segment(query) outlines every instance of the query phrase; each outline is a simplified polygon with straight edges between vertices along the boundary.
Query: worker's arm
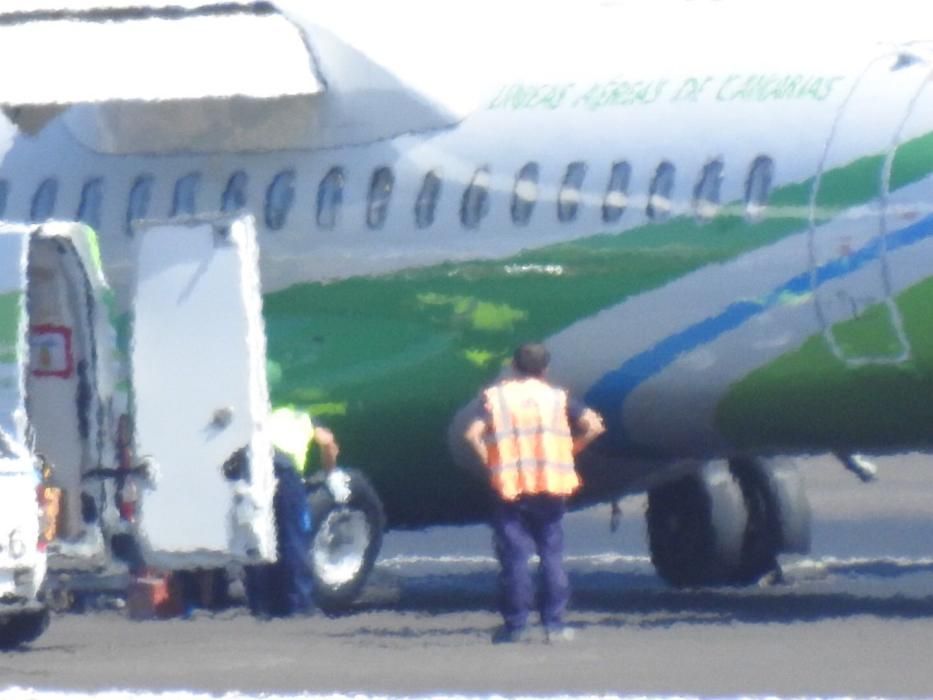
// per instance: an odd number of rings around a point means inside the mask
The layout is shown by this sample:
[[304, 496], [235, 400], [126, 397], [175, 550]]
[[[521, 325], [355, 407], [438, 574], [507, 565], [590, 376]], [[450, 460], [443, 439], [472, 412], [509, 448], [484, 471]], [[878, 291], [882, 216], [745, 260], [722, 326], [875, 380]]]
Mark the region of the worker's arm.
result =
[[470, 423], [464, 433], [464, 438], [470, 447], [477, 456], [483, 465], [487, 465], [488, 456], [488, 452], [486, 443], [484, 439], [484, 434], [486, 430], [486, 422], [480, 418], [475, 418]]
[[601, 416], [595, 411], [589, 408], [584, 408], [576, 422], [576, 426], [579, 432], [573, 437], [573, 453], [576, 454], [583, 450], [597, 438], [605, 432], [605, 428]]
[[321, 452], [321, 462], [324, 472], [331, 472], [336, 466], [339, 453], [339, 446], [333, 434], [329, 429], [321, 427], [315, 427], [314, 432], [314, 439], [320, 448]]

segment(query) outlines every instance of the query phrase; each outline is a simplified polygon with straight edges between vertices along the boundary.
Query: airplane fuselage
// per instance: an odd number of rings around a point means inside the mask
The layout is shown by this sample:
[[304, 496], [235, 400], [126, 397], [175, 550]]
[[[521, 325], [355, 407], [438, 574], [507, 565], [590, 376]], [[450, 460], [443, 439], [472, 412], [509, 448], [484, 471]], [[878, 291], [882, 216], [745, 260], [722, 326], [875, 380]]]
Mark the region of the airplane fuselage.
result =
[[[557, 47], [542, 34], [509, 63], [486, 64], [422, 38], [421, 55], [433, 68], [413, 63], [410, 50], [392, 66], [386, 37], [364, 58], [362, 37], [345, 38], [340, 21], [305, 26], [330, 87], [318, 99], [322, 120], [297, 147], [267, 151], [111, 152], [84, 128], [94, 108], [71, 109], [35, 137], [16, 136], [0, 167], [6, 187], [2, 216], [8, 220], [84, 219], [100, 233], [103, 264], [125, 308], [133, 291], [134, 220], [240, 210], [251, 212], [258, 223], [272, 402], [307, 407], [340, 437], [345, 463], [367, 470], [396, 526], [461, 521], [477, 516], [484, 491], [453, 460], [448, 435], [452, 420], [501, 369], [518, 342], [544, 338], [553, 352], [552, 377], [605, 414], [609, 431], [586, 468], [594, 485], [582, 500], [604, 498], [643, 486], [652, 469], [680, 459], [742, 454], [799, 453], [839, 449], [880, 452], [931, 447], [933, 338], [926, 329], [933, 267], [933, 63], [923, 47], [852, 40], [826, 52], [824, 43], [804, 41], [794, 53], [715, 33], [716, 51], [694, 53], [702, 38], [609, 45], [621, 15], [589, 10], [592, 26]], [[378, 90], [366, 91], [366, 68], [398, 78], [381, 131]], [[490, 47], [492, 57], [504, 56], [504, 39]], [[335, 63], [353, 53], [352, 72]], [[405, 108], [417, 126], [402, 127]]]

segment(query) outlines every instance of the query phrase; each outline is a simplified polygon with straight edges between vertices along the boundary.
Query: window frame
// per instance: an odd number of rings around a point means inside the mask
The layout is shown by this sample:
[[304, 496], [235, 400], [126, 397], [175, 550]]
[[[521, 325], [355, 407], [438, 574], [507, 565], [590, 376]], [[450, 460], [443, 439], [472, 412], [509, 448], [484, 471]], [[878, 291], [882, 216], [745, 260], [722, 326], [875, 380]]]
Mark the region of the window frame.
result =
[[264, 223], [269, 230], [276, 231], [280, 230], [284, 227], [294, 203], [295, 193], [295, 181], [296, 175], [294, 169], [289, 168], [277, 172], [266, 189], [263, 207]]
[[247, 204], [249, 177], [245, 170], [237, 170], [231, 174], [228, 179], [221, 197], [221, 211], [225, 213], [231, 213], [239, 211], [245, 208]]
[[443, 181], [439, 170], [434, 169], [425, 173], [414, 205], [415, 224], [418, 229], [424, 229], [433, 225], [436, 217], [436, 211], [442, 191]]
[[367, 201], [366, 224], [372, 230], [380, 230], [385, 227], [395, 183], [395, 174], [390, 166], [380, 166], [373, 171], [368, 192]]
[[201, 184], [202, 176], [200, 171], [193, 171], [177, 178], [174, 184], [173, 189], [171, 217], [185, 216], [194, 216], [197, 212], [197, 196]]
[[82, 186], [78, 209], [76, 213], [77, 219], [96, 230], [100, 227], [103, 204], [103, 187], [104, 179], [100, 175], [86, 179]]
[[33, 194], [30, 205], [30, 222], [36, 223], [48, 221], [54, 218], [58, 195], [59, 187], [58, 177], [54, 176], [50, 176], [43, 179], [36, 188]]
[[768, 206], [773, 189], [775, 167], [774, 158], [765, 154], [759, 154], [750, 164], [746, 178], [744, 190], [745, 214], [746, 219], [753, 222], [761, 219]]
[[695, 217], [700, 221], [704, 222], [713, 219], [719, 211], [721, 204], [721, 192], [724, 175], [725, 165], [722, 157], [717, 157], [707, 161], [701, 170], [693, 191], [693, 209]]
[[582, 198], [582, 189], [588, 170], [587, 162], [581, 161], [573, 161], [567, 165], [557, 198], [557, 218], [560, 223], [570, 223], [578, 219]]
[[676, 167], [671, 160], [663, 160], [657, 165], [649, 187], [648, 198], [646, 206], [646, 216], [654, 222], [662, 222], [671, 218], [673, 207], [672, 195], [676, 184]]
[[342, 166], [336, 165], [329, 168], [318, 184], [316, 199], [315, 220], [318, 227], [323, 230], [332, 230], [336, 228], [339, 221], [339, 217], [343, 202], [343, 196], [346, 185], [346, 170]]
[[[612, 162], [609, 179], [601, 208], [601, 215], [603, 223], [610, 224], [618, 222], [628, 208], [632, 169], [631, 164], [626, 160]], [[622, 200], [618, 203], [612, 203], [613, 197]]]
[[[518, 226], [528, 226], [538, 202], [538, 192], [540, 180], [540, 164], [535, 161], [529, 161], [522, 166], [516, 174], [514, 183], [510, 209], [512, 224]], [[522, 188], [530, 188], [531, 192], [527, 195], [522, 192]]]
[[463, 227], [471, 230], [479, 228], [482, 221], [488, 214], [490, 209], [490, 198], [491, 172], [489, 166], [484, 165], [476, 169], [468, 185], [464, 190], [461, 201], [460, 212], [460, 219]]
[[136, 176], [133, 181], [128, 194], [125, 218], [126, 234], [132, 235], [134, 222], [145, 219], [149, 213], [155, 182], [155, 178], [152, 174], [144, 173]]

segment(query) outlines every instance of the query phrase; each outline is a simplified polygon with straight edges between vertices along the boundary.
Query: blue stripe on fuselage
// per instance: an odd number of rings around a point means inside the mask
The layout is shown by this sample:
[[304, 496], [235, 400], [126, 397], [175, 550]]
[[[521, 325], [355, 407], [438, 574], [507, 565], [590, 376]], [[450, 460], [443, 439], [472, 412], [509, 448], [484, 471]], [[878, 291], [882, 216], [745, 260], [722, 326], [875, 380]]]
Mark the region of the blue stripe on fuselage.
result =
[[623, 404], [629, 395], [642, 383], [659, 374], [679, 357], [715, 340], [724, 334], [737, 328], [752, 318], [779, 304], [782, 297], [806, 294], [825, 283], [848, 275], [879, 259], [884, 241], [888, 252], [909, 246], [933, 235], [933, 214], [909, 226], [889, 234], [883, 238], [879, 236], [858, 251], [820, 266], [814, 275], [809, 271], [797, 275], [761, 299], [740, 301], [729, 305], [720, 314], [708, 318], [662, 340], [651, 348], [628, 359], [617, 369], [603, 376], [586, 394], [585, 402], [600, 411], [610, 429], [606, 438], [612, 448], [621, 449], [631, 445], [621, 420]]

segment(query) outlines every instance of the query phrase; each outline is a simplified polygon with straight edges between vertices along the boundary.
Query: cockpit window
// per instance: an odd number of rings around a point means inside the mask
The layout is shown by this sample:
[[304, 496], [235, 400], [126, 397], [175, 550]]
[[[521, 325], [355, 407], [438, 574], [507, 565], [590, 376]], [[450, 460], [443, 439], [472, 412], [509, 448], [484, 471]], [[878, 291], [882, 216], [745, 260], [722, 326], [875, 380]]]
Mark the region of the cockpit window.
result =
[[126, 230], [128, 234], [132, 234], [132, 226], [135, 221], [146, 218], [149, 209], [154, 181], [153, 175], [139, 175], [134, 181], [130, 191], [126, 217]]
[[36, 222], [44, 221], [52, 218], [54, 213], [58, 189], [58, 181], [54, 178], [46, 178], [38, 187], [33, 197], [30, 212], [31, 221]]
[[573, 162], [568, 165], [558, 197], [558, 219], [564, 223], [573, 221], [578, 215], [580, 199], [580, 190], [588, 168], [584, 162]]
[[200, 173], [194, 172], [186, 175], [178, 179], [175, 184], [171, 216], [188, 215], [194, 215], [196, 211], [196, 199], [201, 177]]
[[343, 199], [343, 191], [345, 183], [345, 173], [342, 167], [332, 167], [321, 181], [318, 189], [316, 218], [318, 226], [324, 229], [333, 229], [336, 225], [339, 212]]
[[648, 217], [656, 221], [666, 220], [671, 214], [672, 206], [671, 197], [675, 180], [675, 168], [673, 164], [664, 160], [658, 167], [652, 180], [649, 191], [649, 197], [646, 212]]
[[415, 205], [415, 216], [416, 226], [420, 229], [427, 228], [433, 224], [435, 217], [436, 207], [440, 196], [442, 184], [441, 178], [436, 171], [430, 171], [425, 175], [422, 186], [417, 197]]
[[613, 163], [602, 207], [602, 218], [605, 223], [613, 223], [619, 220], [627, 207], [628, 201], [628, 192], [631, 176], [631, 165], [625, 161], [618, 161]]
[[463, 194], [460, 211], [462, 224], [467, 228], [473, 229], [478, 227], [482, 219], [489, 213], [489, 199], [490, 173], [488, 167], [483, 166], [475, 172], [471, 181]]
[[227, 213], [239, 211], [246, 206], [248, 177], [244, 171], [237, 171], [231, 175], [222, 195], [221, 208], [223, 212]]
[[264, 210], [265, 225], [271, 230], [280, 230], [284, 225], [294, 200], [294, 179], [295, 175], [293, 170], [285, 170], [278, 173], [274, 178], [267, 189]]
[[772, 158], [763, 155], [756, 158], [750, 167], [745, 188], [746, 217], [751, 220], [756, 220], [762, 217], [770, 196], [774, 173], [774, 163]]
[[380, 167], [375, 170], [372, 176], [370, 184], [366, 221], [370, 229], [381, 229], [384, 225], [387, 217], [389, 204], [394, 184], [394, 176], [390, 167]]
[[539, 165], [534, 162], [529, 162], [522, 167], [516, 176], [511, 206], [511, 213], [513, 224], [520, 226], [528, 225], [538, 198]]
[[713, 218], [718, 211], [721, 199], [721, 186], [723, 175], [724, 165], [722, 159], [714, 159], [705, 164], [694, 189], [693, 206], [696, 217], [701, 220], [708, 220]]
[[77, 218], [91, 227], [95, 229], [99, 229], [101, 220], [101, 215], [103, 192], [103, 179], [99, 177], [95, 177], [86, 181], [82, 188]]

